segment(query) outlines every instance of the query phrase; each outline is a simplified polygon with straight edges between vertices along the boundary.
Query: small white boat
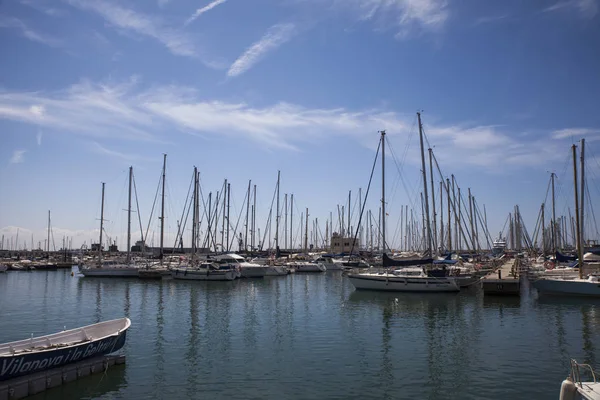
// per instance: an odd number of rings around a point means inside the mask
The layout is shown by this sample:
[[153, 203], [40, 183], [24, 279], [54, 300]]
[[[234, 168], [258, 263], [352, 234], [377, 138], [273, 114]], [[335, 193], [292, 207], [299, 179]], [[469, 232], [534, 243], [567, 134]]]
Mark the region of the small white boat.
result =
[[317, 262], [303, 261], [293, 261], [286, 263], [286, 266], [290, 268], [295, 270], [295, 272], [324, 272], [327, 270], [326, 266], [322, 264]]
[[[571, 371], [569, 376], [562, 382], [559, 397], [560, 400], [600, 400], [600, 383], [596, 381], [596, 376], [591, 366], [587, 364], [578, 364], [575, 360], [571, 360]], [[582, 371], [584, 374], [587, 370], [592, 379], [592, 381], [583, 382], [581, 377]]]
[[590, 276], [586, 279], [572, 278], [544, 277], [533, 282], [533, 286], [542, 294], [567, 295], [600, 297], [600, 277], [596, 276]]
[[1, 266], [0, 264], [0, 273], [5, 272], [8, 270], [8, 265], [6, 265], [2, 264]]
[[264, 277], [267, 273], [268, 268], [263, 265], [247, 262], [244, 257], [234, 253], [230, 253], [226, 254], [220, 255], [213, 257], [221, 264], [225, 264], [232, 268], [238, 269], [241, 273], [241, 277], [246, 278], [259, 278]]
[[99, 265], [87, 265], [80, 268], [80, 272], [86, 277], [138, 277], [140, 268], [134, 264], [120, 263], [116, 261], [106, 261]]
[[423, 276], [423, 271], [419, 269], [414, 271], [412, 267], [410, 271], [386, 272], [372, 272], [349, 274], [348, 277], [353, 285], [358, 290], [376, 290], [387, 291], [410, 292], [458, 292], [460, 289], [455, 279], [448, 277], [431, 277]]
[[202, 263], [196, 267], [191, 266], [189, 267], [177, 267], [171, 269], [171, 275], [174, 279], [183, 280], [221, 281], [232, 281], [238, 277], [238, 271], [233, 268], [221, 268], [218, 264], [208, 263]]
[[0, 381], [60, 366], [88, 358], [112, 353], [122, 348], [125, 343], [127, 330], [132, 322], [127, 318], [113, 320], [106, 321], [49, 335], [12, 342], [0, 344]]
[[324, 265], [325, 266], [327, 271], [340, 270], [344, 269], [344, 262], [341, 260], [336, 259], [330, 256], [322, 256], [315, 260], [315, 261], [320, 263]]

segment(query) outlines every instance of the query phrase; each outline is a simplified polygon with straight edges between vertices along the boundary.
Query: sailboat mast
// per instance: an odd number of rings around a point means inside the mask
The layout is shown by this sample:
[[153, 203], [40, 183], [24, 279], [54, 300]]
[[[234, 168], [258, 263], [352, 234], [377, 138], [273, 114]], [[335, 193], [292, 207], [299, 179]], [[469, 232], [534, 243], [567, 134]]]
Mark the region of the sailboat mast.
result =
[[471, 190], [472, 189], [468, 188], [469, 211], [469, 220], [471, 232], [471, 240], [473, 247], [473, 251], [474, 253], [477, 249], [476, 240], [475, 236], [473, 210], [473, 199], [471, 194]]
[[227, 186], [227, 216], [226, 237], [226, 247], [227, 251], [230, 251], [230, 183], [228, 183]]
[[290, 249], [292, 249], [294, 248], [293, 243], [293, 202], [294, 196], [292, 192], [290, 202]]
[[309, 215], [308, 212], [308, 208], [306, 208], [305, 225], [305, 236], [304, 245], [305, 253], [308, 253], [308, 219]]
[[130, 166], [129, 171], [129, 179], [128, 202], [128, 220], [127, 243], [127, 253], [126, 262], [129, 263], [131, 258], [131, 212], [132, 190], [132, 184], [133, 168], [134, 167]]
[[551, 230], [552, 246], [553, 256], [556, 256], [556, 225], [555, 202], [555, 175], [553, 171], [551, 174], [552, 197], [552, 213]]
[[583, 246], [585, 246], [585, 231], [584, 214], [585, 208], [584, 210], [585, 188], [585, 164], [584, 160], [585, 146], [585, 140], [583, 137], [581, 140], [581, 152], [580, 156], [581, 166], [581, 206], [580, 213], [581, 215], [580, 219], [581, 231], [580, 236], [581, 234], [581, 239], [582, 253], [583, 251]]
[[287, 240], [288, 240], [287, 232], [288, 226], [288, 197], [287, 193], [285, 194], [284, 195], [284, 248], [286, 249], [288, 248], [288, 244]]
[[447, 202], [447, 206], [448, 222], [447, 226], [448, 236], [448, 251], [451, 252], [452, 250], [452, 237], [451, 216], [451, 206], [450, 185], [450, 180], [448, 177], [446, 180]]
[[101, 211], [100, 225], [99, 246], [99, 262], [101, 265], [102, 259], [102, 248], [103, 228], [103, 223], [104, 217], [103, 219], [104, 211], [104, 202], [105, 184], [106, 183], [102, 182], [102, 190]]
[[575, 216], [576, 220], [576, 239], [577, 243], [576, 247], [578, 256], [579, 278], [582, 279], [583, 277], [583, 259], [581, 237], [581, 231], [579, 207], [578, 191], [577, 178], [577, 164], [576, 149], [576, 145], [572, 145], [573, 159], [574, 185]]
[[348, 216], [347, 223], [347, 236], [350, 237], [352, 236], [351, 225], [351, 191], [350, 189], [348, 196], [348, 208], [347, 212]]
[[420, 112], [417, 112], [420, 140], [420, 144], [422, 167], [423, 184], [424, 204], [424, 208], [426, 227], [422, 228], [425, 230], [426, 228], [426, 236], [427, 250], [429, 255], [433, 255], [432, 250], [431, 224], [429, 214], [429, 203], [428, 196], [427, 179], [427, 175], [425, 161], [424, 148], [422, 127], [421, 116]]
[[432, 231], [430, 234], [432, 239], [433, 247], [437, 253], [437, 221], [435, 195], [435, 191], [432, 161], [433, 156], [433, 152], [431, 148], [428, 149], [429, 155], [430, 181], [432, 201], [431, 203], [433, 208], [431, 213], [433, 221], [432, 222]]
[[[48, 254], [50, 251], [50, 227], [51, 221], [50, 210], [48, 210], [48, 222], [47, 235], [48, 239], [47, 244], [48, 242], [47, 249]], [[18, 241], [18, 237], [17, 235], [17, 239]]]
[[545, 205], [546, 204], [542, 203], [541, 208], [541, 219], [542, 239], [542, 253], [544, 260], [546, 256], [546, 248], [545, 246], [546, 242], [545, 221]]
[[278, 169], [277, 188], [277, 192], [276, 213], [276, 220], [275, 241], [275, 246], [276, 252], [279, 248], [279, 233], [280, 211], [280, 172]]
[[386, 240], [385, 217], [385, 134], [386, 134], [385, 130], [380, 131], [381, 135], [382, 162], [382, 195], [381, 202], [382, 206], [380, 210], [380, 217], [382, 233], [383, 249], [383, 253], [386, 254]]
[[251, 185], [251, 180], [249, 180], [248, 188], [247, 193], [247, 199], [246, 220], [246, 229], [244, 241], [244, 248], [246, 252], [248, 248], [248, 246], [247, 248], [248, 242], [248, 231], [249, 215], [250, 205]]
[[253, 196], [252, 225], [252, 250], [254, 250], [255, 243], [255, 239], [256, 219], [256, 185], [254, 185], [253, 188], [253, 192], [254, 192]]
[[165, 189], [166, 167], [166, 160], [167, 154], [163, 154], [163, 163], [162, 180], [162, 184], [161, 217], [160, 216], [161, 222], [160, 248], [160, 259], [163, 260], [164, 250], [164, 215], [165, 203], [164, 199], [165, 193]]
[[443, 202], [443, 182], [440, 181], [440, 228], [439, 245], [440, 249], [443, 249], [444, 243], [444, 223]]

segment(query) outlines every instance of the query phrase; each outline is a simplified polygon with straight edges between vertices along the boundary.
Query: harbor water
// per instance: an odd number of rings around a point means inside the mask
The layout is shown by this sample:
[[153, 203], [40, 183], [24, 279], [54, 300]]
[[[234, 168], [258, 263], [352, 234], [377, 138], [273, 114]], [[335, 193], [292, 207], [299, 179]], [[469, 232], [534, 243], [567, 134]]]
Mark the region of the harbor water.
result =
[[123, 351], [127, 358], [126, 365], [113, 367], [104, 374], [88, 377], [32, 397], [32, 399], [173, 399], [180, 398], [219, 399], [557, 399], [561, 381], [568, 375], [570, 357], [600, 367], [600, 301], [591, 299], [543, 298], [525, 288], [521, 298], [484, 298], [483, 293], [473, 288], [457, 294], [422, 294], [357, 292], [341, 273], [297, 274], [282, 277], [224, 282], [87, 278], [61, 270], [0, 273], [0, 343], [17, 340], [126, 316], [133, 321]]

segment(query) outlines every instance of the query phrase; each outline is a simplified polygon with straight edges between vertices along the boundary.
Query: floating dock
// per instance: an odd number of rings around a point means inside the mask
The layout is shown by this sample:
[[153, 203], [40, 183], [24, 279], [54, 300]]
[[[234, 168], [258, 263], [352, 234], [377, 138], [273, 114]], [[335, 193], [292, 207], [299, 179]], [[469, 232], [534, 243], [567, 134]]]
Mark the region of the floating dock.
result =
[[104, 373], [109, 367], [125, 363], [125, 355], [109, 355], [94, 358], [52, 369], [0, 382], [0, 400], [10, 400], [19, 399], [37, 394], [46, 390], [60, 386], [67, 383], [92, 374]]
[[505, 263], [495, 271], [489, 274], [482, 279], [482, 286], [484, 291], [484, 295], [499, 295], [520, 296], [520, 278], [519, 269], [520, 261], [517, 259], [513, 259]]

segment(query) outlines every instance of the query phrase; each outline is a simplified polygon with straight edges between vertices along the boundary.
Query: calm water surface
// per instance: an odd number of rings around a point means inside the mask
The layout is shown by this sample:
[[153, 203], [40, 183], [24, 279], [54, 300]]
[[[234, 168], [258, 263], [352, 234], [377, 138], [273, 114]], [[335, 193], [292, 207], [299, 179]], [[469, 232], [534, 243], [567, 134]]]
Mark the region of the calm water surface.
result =
[[526, 290], [521, 299], [488, 299], [476, 290], [454, 294], [417, 294], [356, 292], [348, 280], [339, 273], [311, 274], [227, 282], [146, 281], [72, 277], [69, 271], [0, 273], [0, 342], [16, 340], [125, 316], [133, 320], [123, 352], [127, 357], [126, 365], [109, 369], [105, 376], [96, 375], [47, 392], [31, 399], [176, 399], [180, 398], [219, 399], [538, 399], [557, 398], [561, 381], [568, 373], [569, 357], [600, 367], [600, 300], [539, 298]]

